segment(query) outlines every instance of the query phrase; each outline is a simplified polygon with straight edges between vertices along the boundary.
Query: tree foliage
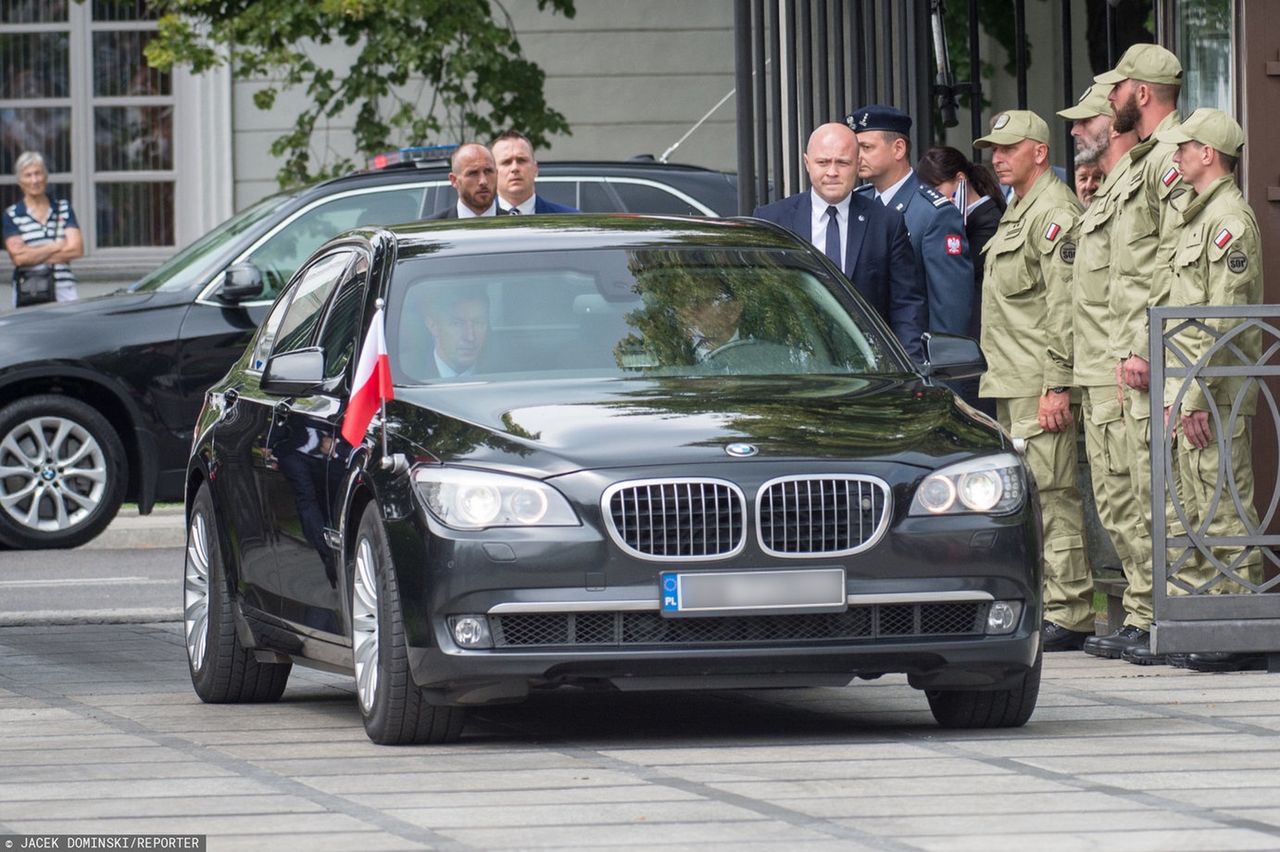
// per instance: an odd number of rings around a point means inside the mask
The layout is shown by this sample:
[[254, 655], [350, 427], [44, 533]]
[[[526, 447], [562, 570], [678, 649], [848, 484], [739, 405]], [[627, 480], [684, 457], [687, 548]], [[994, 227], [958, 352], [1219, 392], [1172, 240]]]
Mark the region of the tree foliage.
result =
[[[262, 78], [267, 84], [253, 96], [258, 109], [272, 110], [282, 89], [301, 86], [310, 102], [296, 118], [291, 131], [273, 141], [270, 153], [285, 160], [278, 176], [282, 187], [350, 170], [351, 160], [326, 153], [313, 163], [312, 143], [318, 127], [349, 109], [355, 109], [354, 143], [358, 151], [368, 155], [403, 145], [491, 136], [510, 126], [520, 129], [537, 145], [546, 144], [548, 135], [569, 132], [566, 118], [548, 105], [544, 93], [545, 72], [524, 57], [507, 11], [489, 0], [150, 0], [160, 14], [158, 34], [145, 49], [149, 64], [163, 69], [185, 64], [198, 73], [228, 61], [237, 77]], [[350, 69], [334, 69], [327, 57], [338, 44], [356, 52]], [[574, 0], [538, 0], [538, 8], [574, 17]]]

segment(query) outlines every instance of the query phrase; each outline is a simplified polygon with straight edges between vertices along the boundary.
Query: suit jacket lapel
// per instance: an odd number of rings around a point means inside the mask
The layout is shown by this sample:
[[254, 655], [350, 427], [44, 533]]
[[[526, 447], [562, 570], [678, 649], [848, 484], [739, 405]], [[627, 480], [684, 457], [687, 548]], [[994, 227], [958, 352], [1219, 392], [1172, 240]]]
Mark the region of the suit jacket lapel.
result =
[[[852, 281], [854, 272], [867, 226], [865, 211], [858, 202], [866, 200], [855, 194], [851, 197], [848, 218], [847, 240], [844, 261], [844, 272]], [[868, 203], [878, 204], [882, 202], [873, 200]]]
[[793, 213], [794, 218], [790, 228], [794, 233], [806, 241], [812, 241], [812, 201], [810, 192], [804, 192], [798, 198]]

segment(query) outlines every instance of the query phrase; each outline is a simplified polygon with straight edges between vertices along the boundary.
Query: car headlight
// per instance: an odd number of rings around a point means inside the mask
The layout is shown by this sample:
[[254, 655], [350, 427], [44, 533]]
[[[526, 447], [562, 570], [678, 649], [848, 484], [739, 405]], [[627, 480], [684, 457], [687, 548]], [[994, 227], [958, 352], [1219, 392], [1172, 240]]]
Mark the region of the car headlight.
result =
[[577, 526], [580, 522], [565, 497], [549, 486], [537, 480], [497, 473], [437, 467], [417, 468], [414, 473], [415, 486], [433, 515], [450, 528], [469, 530], [491, 527]]
[[930, 515], [972, 513], [1002, 514], [1014, 511], [1022, 505], [1025, 492], [1025, 476], [1021, 460], [1014, 454], [1004, 453], [951, 465], [927, 476], [917, 489], [909, 515]]

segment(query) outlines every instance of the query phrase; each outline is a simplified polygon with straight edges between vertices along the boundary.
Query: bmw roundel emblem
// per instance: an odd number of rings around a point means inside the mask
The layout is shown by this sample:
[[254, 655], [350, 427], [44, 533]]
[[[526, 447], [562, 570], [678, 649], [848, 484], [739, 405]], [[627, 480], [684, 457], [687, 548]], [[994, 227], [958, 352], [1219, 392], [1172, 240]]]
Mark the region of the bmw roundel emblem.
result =
[[724, 448], [726, 452], [729, 456], [737, 458], [745, 458], [756, 455], [759, 450], [754, 445], [743, 443], [731, 443]]

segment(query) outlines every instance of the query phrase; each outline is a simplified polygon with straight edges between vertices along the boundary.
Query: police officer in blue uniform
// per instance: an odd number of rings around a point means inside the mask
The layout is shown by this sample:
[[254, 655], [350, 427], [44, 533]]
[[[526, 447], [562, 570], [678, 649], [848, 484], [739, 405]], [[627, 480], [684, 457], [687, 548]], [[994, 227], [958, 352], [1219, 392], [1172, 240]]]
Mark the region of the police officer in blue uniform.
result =
[[949, 199], [918, 179], [910, 164], [910, 117], [896, 108], [869, 104], [846, 117], [846, 122], [857, 136], [859, 151], [858, 176], [867, 182], [856, 191], [901, 213], [905, 219], [919, 277], [927, 283], [928, 331], [963, 335], [970, 333], [972, 313], [980, 308], [975, 293], [973, 264], [961, 214]]

